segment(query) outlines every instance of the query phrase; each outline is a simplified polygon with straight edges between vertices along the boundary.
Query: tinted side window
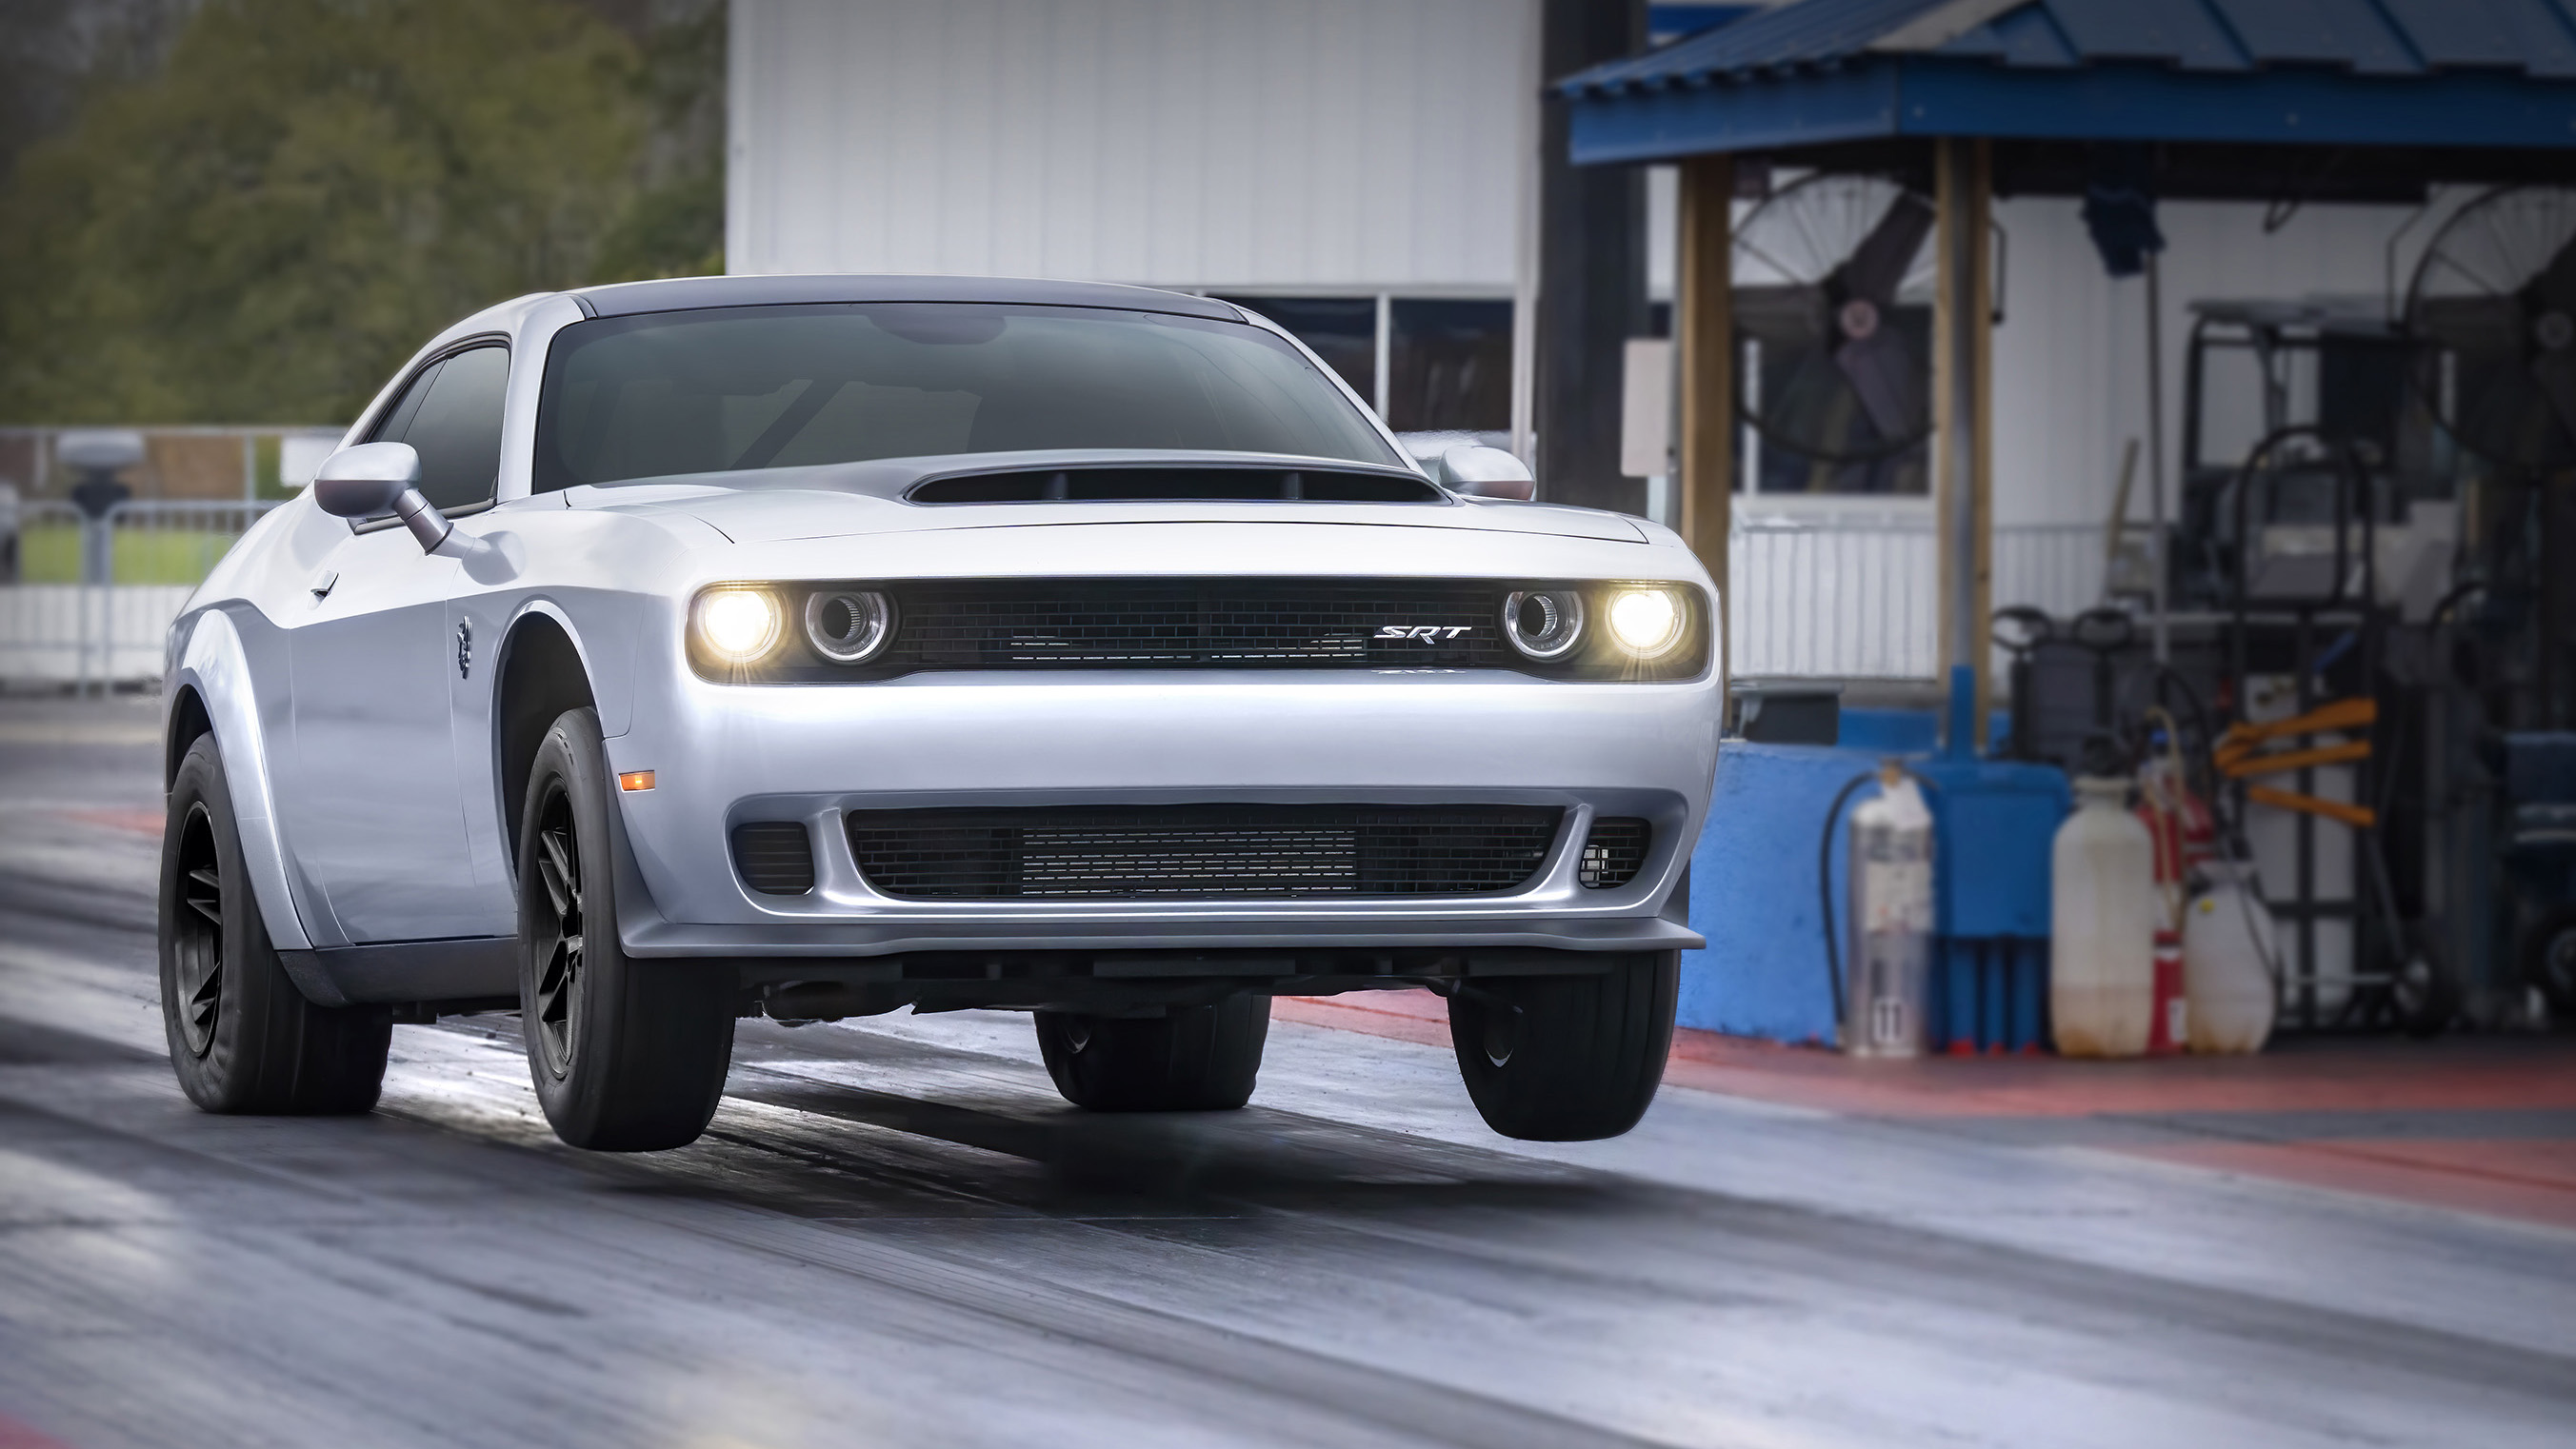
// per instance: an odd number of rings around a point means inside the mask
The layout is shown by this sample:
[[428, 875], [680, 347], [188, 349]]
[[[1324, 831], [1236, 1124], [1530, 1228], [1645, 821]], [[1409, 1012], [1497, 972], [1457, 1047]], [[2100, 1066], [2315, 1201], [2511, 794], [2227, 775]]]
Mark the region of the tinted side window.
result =
[[455, 354], [421, 375], [377, 432], [377, 440], [408, 442], [421, 458], [421, 491], [431, 503], [448, 512], [490, 501], [495, 494], [500, 453], [504, 396], [509, 366], [508, 350], [494, 345]]
[[370, 437], [368, 441], [404, 441], [407, 429], [421, 408], [438, 375], [446, 365], [443, 360], [433, 363], [415, 378]]

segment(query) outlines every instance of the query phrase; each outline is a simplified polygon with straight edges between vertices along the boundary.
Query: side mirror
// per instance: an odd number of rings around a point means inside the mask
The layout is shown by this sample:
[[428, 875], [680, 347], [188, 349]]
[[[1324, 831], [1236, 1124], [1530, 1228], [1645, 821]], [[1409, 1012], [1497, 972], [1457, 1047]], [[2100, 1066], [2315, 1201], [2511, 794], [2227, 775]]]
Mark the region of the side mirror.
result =
[[369, 518], [391, 512], [401, 519], [426, 552], [436, 549], [452, 532], [452, 524], [417, 491], [421, 465], [416, 450], [404, 442], [375, 442], [344, 448], [325, 459], [315, 473], [312, 488], [317, 505], [327, 514], [347, 518]]
[[1502, 449], [1463, 443], [1442, 453], [1434, 470], [1436, 481], [1453, 492], [1473, 497], [1523, 501], [1535, 500], [1535, 483], [1532, 473], [1516, 456]]

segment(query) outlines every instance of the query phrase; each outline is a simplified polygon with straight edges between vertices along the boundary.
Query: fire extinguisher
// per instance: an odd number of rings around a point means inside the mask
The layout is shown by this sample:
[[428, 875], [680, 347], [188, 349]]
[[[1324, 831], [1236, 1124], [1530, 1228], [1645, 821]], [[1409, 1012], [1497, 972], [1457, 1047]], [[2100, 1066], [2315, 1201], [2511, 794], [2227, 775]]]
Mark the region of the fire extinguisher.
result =
[[1928, 1048], [1930, 963], [1934, 925], [1933, 866], [1933, 817], [1912, 775], [1892, 760], [1873, 775], [1859, 776], [1845, 786], [1825, 821], [1828, 852], [1835, 816], [1852, 790], [1874, 778], [1880, 791], [1854, 809], [1850, 815], [1848, 873], [1852, 948], [1847, 970], [1833, 960], [1832, 907], [1828, 885], [1824, 906], [1829, 969], [1835, 973], [1842, 1044], [1846, 1052], [1861, 1056], [1904, 1057], [1920, 1055]]
[[2137, 815], [2146, 826], [2153, 844], [2154, 877], [2158, 904], [2154, 948], [2155, 991], [2147, 1054], [2164, 1055], [2185, 1051], [2190, 1039], [2182, 931], [2187, 882], [2215, 853], [2215, 826], [2210, 810], [2190, 789], [2173, 718], [2160, 708], [2148, 711], [2148, 719], [2157, 726], [2150, 755], [2139, 767]]

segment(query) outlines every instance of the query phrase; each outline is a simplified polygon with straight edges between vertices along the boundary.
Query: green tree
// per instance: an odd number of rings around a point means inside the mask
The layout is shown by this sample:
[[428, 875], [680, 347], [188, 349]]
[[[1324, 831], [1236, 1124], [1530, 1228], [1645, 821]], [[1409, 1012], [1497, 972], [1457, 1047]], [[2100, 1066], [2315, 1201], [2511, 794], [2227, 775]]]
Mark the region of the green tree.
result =
[[0, 417], [33, 421], [333, 421], [353, 416], [411, 352], [454, 319], [497, 299], [594, 281], [604, 260], [620, 275], [664, 274], [707, 259], [706, 168], [648, 145], [671, 108], [669, 65], [591, 11], [554, 0], [208, 0], [178, 35], [158, 76], [91, 99], [70, 132], [25, 150], [0, 202]]

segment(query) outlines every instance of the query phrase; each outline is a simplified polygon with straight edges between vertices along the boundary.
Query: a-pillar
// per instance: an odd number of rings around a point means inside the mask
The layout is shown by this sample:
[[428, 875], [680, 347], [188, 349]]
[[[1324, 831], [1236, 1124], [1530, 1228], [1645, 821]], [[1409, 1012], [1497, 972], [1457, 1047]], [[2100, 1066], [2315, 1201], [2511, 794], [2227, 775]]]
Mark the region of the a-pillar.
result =
[[1934, 313], [1933, 397], [1935, 425], [1933, 448], [1938, 590], [1938, 658], [1944, 682], [1959, 664], [1974, 670], [1975, 700], [1970, 745], [1983, 750], [1992, 707], [1990, 674], [1992, 509], [1991, 500], [1991, 149], [1983, 138], [1946, 138], [1936, 142], [1937, 284]]

